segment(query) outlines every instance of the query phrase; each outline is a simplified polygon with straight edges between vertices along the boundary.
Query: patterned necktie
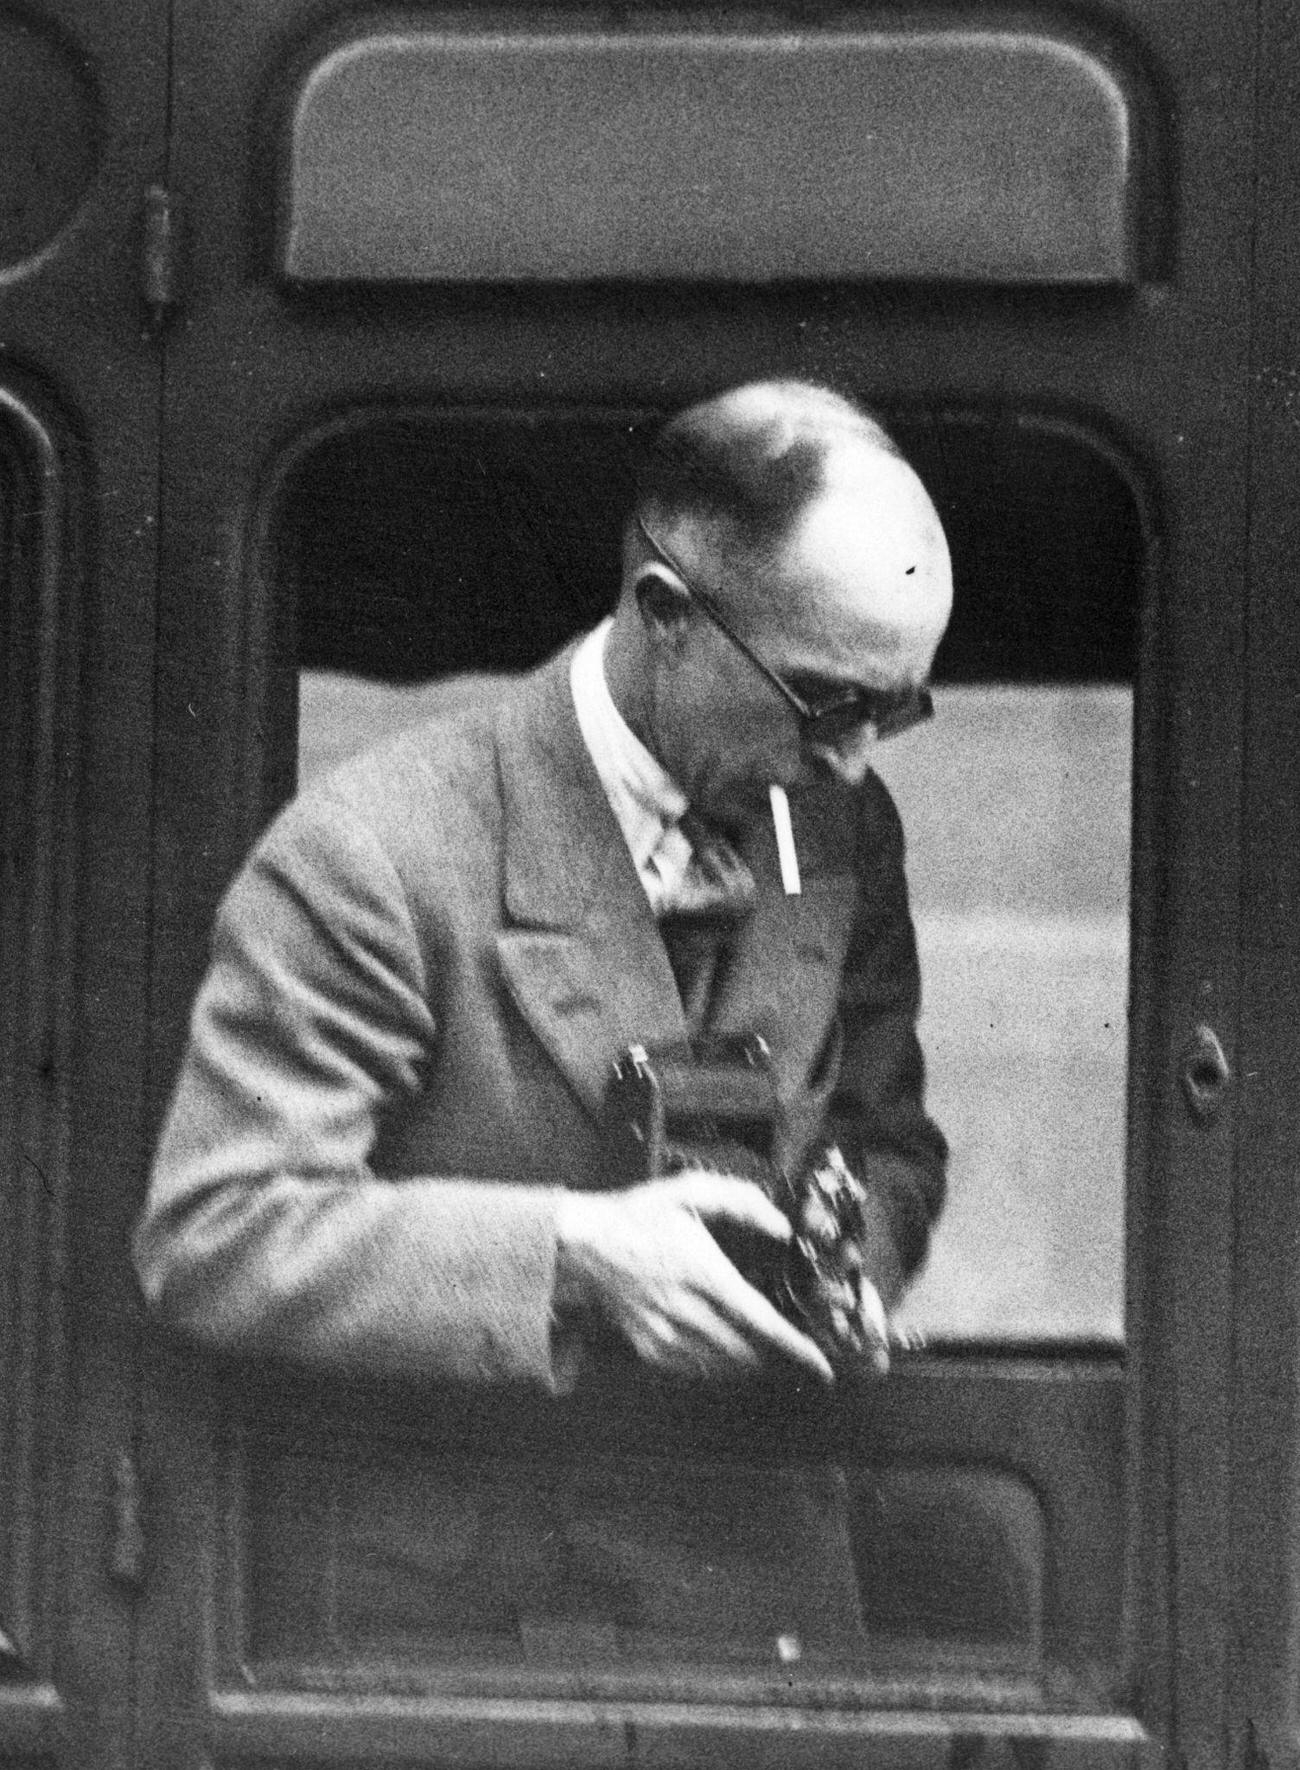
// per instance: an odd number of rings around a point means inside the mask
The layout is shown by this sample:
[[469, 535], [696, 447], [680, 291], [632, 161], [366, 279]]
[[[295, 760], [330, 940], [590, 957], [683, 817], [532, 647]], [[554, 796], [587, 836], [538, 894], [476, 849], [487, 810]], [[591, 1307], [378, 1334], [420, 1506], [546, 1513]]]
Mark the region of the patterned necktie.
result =
[[693, 813], [687, 810], [677, 826], [691, 846], [691, 856], [679, 879], [665, 892], [661, 907], [660, 927], [676, 979], [688, 1027], [693, 1035], [703, 1029], [718, 969], [725, 952], [730, 931], [753, 907], [757, 888], [751, 869], [726, 837], [708, 827]]
[[691, 847], [690, 857], [678, 880], [665, 890], [660, 906], [662, 915], [705, 918], [735, 923], [752, 909], [756, 896], [756, 881], [748, 865], [725, 835], [708, 827], [695, 813], [687, 809], [676, 825]]

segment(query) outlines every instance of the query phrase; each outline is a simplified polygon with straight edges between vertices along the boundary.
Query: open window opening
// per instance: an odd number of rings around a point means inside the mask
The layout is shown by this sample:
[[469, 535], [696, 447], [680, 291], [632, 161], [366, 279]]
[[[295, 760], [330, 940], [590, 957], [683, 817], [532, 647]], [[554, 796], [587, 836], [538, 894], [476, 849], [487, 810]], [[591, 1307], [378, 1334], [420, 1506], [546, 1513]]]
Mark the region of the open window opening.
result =
[[[923, 1030], [933, 1107], [953, 1146], [950, 1200], [929, 1265], [907, 1304], [906, 1321], [939, 1341], [1016, 1346], [1115, 1344], [1122, 1340], [1126, 1026], [1133, 695], [1145, 550], [1142, 516], [1130, 482], [1108, 456], [1062, 428], [1027, 419], [920, 411], [886, 415], [940, 506], [956, 567], [956, 612], [936, 662], [937, 721], [878, 750], [878, 767], [903, 812], [924, 984]], [[306, 782], [359, 747], [454, 700], [490, 693], [494, 674], [528, 668], [610, 609], [617, 587], [621, 530], [631, 491], [625, 451], [639, 411], [476, 410], [372, 414], [340, 425], [299, 456], [281, 489], [272, 539], [286, 622], [282, 655], [297, 677], [297, 775]]]
[[[932, 1106], [953, 1144], [950, 1206], [907, 1314], [937, 1349], [998, 1356], [926, 1359], [828, 1417], [751, 1397], [686, 1405], [633, 1393], [540, 1404], [488, 1396], [438, 1407], [436, 1425], [400, 1400], [320, 1443], [318, 1404], [295, 1419], [282, 1392], [253, 1418], [229, 1472], [248, 1533], [241, 1592], [230, 1594], [231, 1654], [267, 1685], [383, 1690], [398, 1665], [403, 1690], [564, 1695], [580, 1669], [584, 1690], [734, 1703], [1109, 1709], [1121, 1701], [1125, 1508], [1122, 1368], [1126, 1018], [1133, 697], [1146, 546], [1141, 510], [1127, 478], [1108, 456], [1061, 428], [1020, 419], [903, 411], [886, 417], [939, 503], [956, 563], [957, 612], [936, 663], [937, 720], [877, 751], [909, 834], [909, 871], [922, 958]], [[624, 456], [636, 411], [479, 409], [359, 413], [306, 444], [283, 474], [270, 513], [286, 774], [308, 782], [352, 751], [540, 661], [612, 606], [630, 485]]]

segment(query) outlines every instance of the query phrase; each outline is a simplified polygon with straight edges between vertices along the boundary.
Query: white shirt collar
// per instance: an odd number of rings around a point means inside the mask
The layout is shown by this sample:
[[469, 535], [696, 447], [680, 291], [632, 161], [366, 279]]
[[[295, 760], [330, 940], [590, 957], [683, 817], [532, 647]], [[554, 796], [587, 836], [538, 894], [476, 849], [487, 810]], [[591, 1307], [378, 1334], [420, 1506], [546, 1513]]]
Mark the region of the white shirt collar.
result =
[[690, 847], [674, 825], [688, 807], [686, 796], [622, 718], [610, 694], [604, 668], [604, 647], [613, 620], [606, 619], [580, 642], [572, 658], [570, 676], [571, 691], [581, 733], [653, 909], [657, 911], [663, 893], [690, 858]]

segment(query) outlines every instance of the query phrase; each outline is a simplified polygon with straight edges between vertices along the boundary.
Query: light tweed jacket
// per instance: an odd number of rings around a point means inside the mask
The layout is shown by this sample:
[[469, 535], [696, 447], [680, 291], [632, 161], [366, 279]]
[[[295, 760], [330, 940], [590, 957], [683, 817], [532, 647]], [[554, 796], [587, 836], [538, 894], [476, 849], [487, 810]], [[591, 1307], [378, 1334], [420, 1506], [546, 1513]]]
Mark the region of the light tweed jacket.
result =
[[[200, 1343], [238, 1354], [274, 1353], [345, 1371], [554, 1385], [551, 1299], [556, 1188], [608, 1185], [597, 1121], [611, 1061], [626, 1045], [684, 1036], [683, 1014], [662, 940], [575, 723], [565, 654], [508, 688], [490, 709], [421, 726], [350, 764], [289, 806], [262, 840], [226, 897], [136, 1240], [137, 1269], [152, 1308]], [[773, 1052], [788, 1155], [829, 1131], [872, 1190], [868, 1269], [889, 1302], [920, 1263], [943, 1192], [944, 1142], [922, 1109], [922, 1065], [915, 1035], [918, 983], [897, 813], [873, 776], [859, 792], [828, 786], [794, 800], [804, 893], [784, 896], [769, 834], [750, 855], [761, 889], [713, 1015], [717, 1031], [758, 1030]]]

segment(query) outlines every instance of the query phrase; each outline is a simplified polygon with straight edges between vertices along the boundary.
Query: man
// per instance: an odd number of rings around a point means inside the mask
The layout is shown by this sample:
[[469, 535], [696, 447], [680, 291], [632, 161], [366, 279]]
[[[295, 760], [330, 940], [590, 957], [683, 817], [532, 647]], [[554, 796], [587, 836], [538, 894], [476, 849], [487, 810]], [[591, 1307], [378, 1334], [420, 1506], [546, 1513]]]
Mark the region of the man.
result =
[[[832, 394], [792, 382], [744, 387], [681, 414], [645, 449], [613, 620], [481, 710], [411, 730], [295, 800], [264, 837], [225, 901], [135, 1248], [145, 1294], [159, 1315], [204, 1344], [245, 1355], [272, 1354], [347, 1372], [562, 1390], [612, 1336], [658, 1373], [712, 1383], [760, 1372], [832, 1382], [826, 1351], [741, 1276], [710, 1231], [741, 1228], [781, 1241], [791, 1226], [752, 1180], [701, 1170], [615, 1187], [600, 1117], [614, 1059], [632, 1043], [653, 1047], [699, 1031], [760, 1034], [771, 1048], [781, 1159], [794, 1169], [833, 1142], [865, 1189], [860, 1328], [883, 1354], [887, 1315], [920, 1262], [943, 1191], [944, 1142], [923, 1111], [916, 966], [897, 815], [868, 762], [874, 737], [925, 715], [925, 682], [951, 606], [950, 566], [940, 523], [919, 481], [875, 422]], [[703, 996], [675, 974], [668, 947], [702, 880], [741, 905]]]
[[[944, 1145], [922, 1110], [915, 964], [896, 815], [868, 763], [876, 726], [915, 709], [951, 605], [950, 567], [940, 523], [920, 483], [875, 422], [820, 389], [779, 382], [740, 389], [681, 415], [646, 452], [613, 623], [512, 690], [491, 711], [418, 728], [352, 765], [289, 807], [262, 842], [225, 903], [136, 1247], [144, 1291], [159, 1313], [203, 1342], [243, 1353], [271, 1352], [363, 1371], [554, 1385], [567, 1322], [604, 1317], [649, 1364], [699, 1378], [788, 1361], [829, 1380], [826, 1357], [723, 1261], [706, 1224], [738, 1222], [782, 1238], [789, 1227], [751, 1182], [700, 1173], [611, 1193], [598, 1119], [612, 1061], [625, 1046], [679, 1039], [689, 1029], [655, 912], [690, 852], [675, 823], [687, 806], [748, 854], [758, 886], [707, 1014], [711, 1030], [761, 1032], [773, 1052], [788, 1157], [833, 1133], [868, 1191], [867, 1279], [887, 1310], [919, 1263], [942, 1196]], [[801, 890], [782, 889], [772, 824], [770, 786], [788, 791]], [[839, 703], [823, 733], [793, 702]]]

